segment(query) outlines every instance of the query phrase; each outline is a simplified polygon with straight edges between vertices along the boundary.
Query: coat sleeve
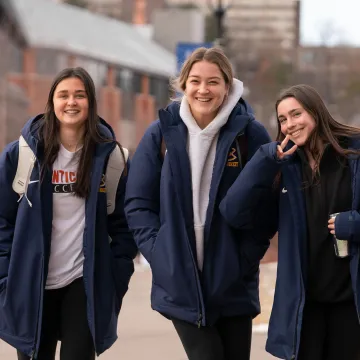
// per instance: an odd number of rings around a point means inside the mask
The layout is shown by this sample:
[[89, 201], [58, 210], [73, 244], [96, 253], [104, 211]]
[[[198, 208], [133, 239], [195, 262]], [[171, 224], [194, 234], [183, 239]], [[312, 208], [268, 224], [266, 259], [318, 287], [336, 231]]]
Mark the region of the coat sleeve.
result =
[[337, 238], [343, 240], [347, 240], [355, 242], [360, 243], [360, 215], [358, 211], [351, 211], [343, 212], [337, 215], [335, 221], [335, 233]]
[[235, 228], [250, 229], [257, 226], [266, 227], [269, 232], [269, 237], [273, 236], [277, 230], [278, 216], [278, 203], [277, 199], [278, 193], [274, 188], [274, 181], [281, 168], [281, 162], [276, 159], [276, 142], [261, 145], [254, 155], [246, 165], [228, 191], [226, 195], [220, 204], [220, 210], [222, 215], [229, 224]]
[[127, 291], [129, 282], [134, 270], [133, 260], [137, 253], [137, 248], [125, 217], [124, 204], [125, 191], [130, 163], [128, 160], [127, 165], [127, 171], [124, 171], [119, 181], [116, 196], [116, 205], [113, 213], [108, 216], [108, 232], [111, 239], [111, 248], [115, 261], [114, 275], [117, 293], [120, 300], [121, 300]]
[[19, 195], [12, 190], [12, 183], [16, 174], [18, 154], [18, 142], [11, 143], [5, 148], [0, 157], [0, 291], [5, 284], [7, 278], [10, 261], [11, 251], [15, 227], [18, 205]]
[[125, 210], [130, 229], [133, 231], [135, 240], [140, 251], [150, 264], [153, 244], [160, 227], [160, 220], [159, 216], [160, 206], [160, 180], [162, 164], [162, 160], [160, 154], [161, 134], [159, 126], [155, 121], [148, 129], [139, 144], [132, 160], [132, 164], [126, 192], [125, 205]]

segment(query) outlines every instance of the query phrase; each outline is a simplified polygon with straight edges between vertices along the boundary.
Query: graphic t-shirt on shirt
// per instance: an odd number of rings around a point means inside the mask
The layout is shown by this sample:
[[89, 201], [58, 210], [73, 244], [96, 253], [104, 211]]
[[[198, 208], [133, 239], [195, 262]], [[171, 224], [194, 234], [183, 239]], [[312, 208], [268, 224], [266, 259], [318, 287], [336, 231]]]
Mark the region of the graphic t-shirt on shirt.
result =
[[77, 197], [73, 193], [76, 180], [79, 159], [80, 155], [79, 150], [76, 152], [69, 152], [64, 146], [60, 145], [58, 156], [53, 165], [52, 179], [53, 193], [53, 213], [52, 230], [51, 247], [46, 289], [55, 289], [65, 287], [77, 278], [82, 277], [84, 260], [83, 249], [83, 236], [85, 225], [85, 199]]

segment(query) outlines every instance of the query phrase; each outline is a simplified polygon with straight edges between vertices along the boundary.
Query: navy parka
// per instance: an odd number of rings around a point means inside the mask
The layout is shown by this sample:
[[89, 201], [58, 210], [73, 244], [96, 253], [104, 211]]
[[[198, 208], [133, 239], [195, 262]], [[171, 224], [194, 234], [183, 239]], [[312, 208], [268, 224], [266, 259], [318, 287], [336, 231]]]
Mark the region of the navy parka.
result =
[[[269, 325], [268, 338], [266, 348], [268, 352], [279, 358], [288, 360], [297, 358], [299, 349], [303, 310], [305, 302], [305, 296], [307, 269], [307, 225], [305, 199], [302, 189], [302, 178], [300, 157], [296, 153], [292, 156], [278, 161], [276, 154], [276, 147], [278, 143], [272, 142], [261, 147], [247, 165], [237, 180], [227, 193], [220, 206], [222, 214], [231, 225], [239, 229], [255, 226], [261, 227], [271, 238], [278, 229], [278, 266], [274, 302]], [[360, 280], [359, 267], [360, 235], [360, 179], [359, 158], [351, 155], [348, 159], [352, 175], [352, 211], [343, 212], [336, 217], [335, 227], [338, 238], [350, 241], [350, 269], [355, 301], [359, 310]], [[350, 148], [360, 149], [360, 140], [351, 139]], [[277, 176], [280, 181], [278, 186], [274, 186], [274, 180]]]
[[[239, 147], [236, 140], [239, 134], [245, 134], [248, 147], [248, 155], [250, 159], [260, 145], [269, 142], [269, 137], [265, 129], [247, 110], [246, 104], [242, 99], [234, 109], [220, 132], [217, 145], [204, 232], [204, 263], [202, 273], [197, 268], [193, 214], [190, 163], [186, 148], [187, 140], [187, 128], [179, 114], [179, 104], [175, 102], [159, 112], [159, 120], [150, 125], [139, 145], [133, 158], [126, 194], [125, 209], [129, 225], [132, 230], [139, 249], [151, 266], [153, 277], [151, 296], [152, 308], [169, 318], [175, 318], [199, 325], [209, 325], [215, 323], [219, 317], [246, 315], [256, 316], [260, 312], [258, 289], [258, 274], [259, 262], [268, 247], [269, 242], [260, 231], [248, 230], [238, 230], [228, 225], [219, 212], [218, 205], [239, 174], [241, 168], [239, 162]], [[163, 138], [167, 150], [164, 159], [160, 149]]]
[[[40, 181], [40, 164], [37, 160], [32, 172], [26, 195], [19, 201], [19, 196], [13, 191], [12, 186], [17, 167], [18, 157], [18, 140], [6, 146], [0, 157], [0, 338], [29, 356], [37, 355], [41, 330], [42, 305], [50, 252], [52, 221], [52, 180], [50, 170], [46, 173], [44, 179]], [[99, 190], [108, 156], [114, 148], [115, 142], [97, 144], [91, 176], [91, 190], [85, 206], [85, 227], [83, 240], [84, 262], [83, 278], [87, 297], [87, 318], [97, 354], [101, 353], [111, 346], [116, 339], [117, 317], [133, 271], [133, 259], [136, 255], [137, 249], [124, 215], [124, 197], [127, 178], [126, 171], [121, 177], [117, 190], [115, 211], [108, 217], [106, 207], [106, 193]], [[38, 139], [38, 125], [42, 118], [41, 114], [25, 124], [22, 134], [38, 159], [42, 158], [42, 149]], [[113, 130], [102, 120], [99, 129], [101, 134], [110, 139], [114, 138]]]

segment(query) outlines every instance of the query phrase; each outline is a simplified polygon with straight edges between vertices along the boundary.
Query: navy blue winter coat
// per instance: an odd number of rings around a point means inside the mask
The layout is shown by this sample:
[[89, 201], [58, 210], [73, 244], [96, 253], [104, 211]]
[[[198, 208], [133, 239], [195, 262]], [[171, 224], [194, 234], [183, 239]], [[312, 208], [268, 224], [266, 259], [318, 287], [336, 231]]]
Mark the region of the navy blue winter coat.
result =
[[[28, 185], [27, 195], [32, 207], [24, 196], [19, 203], [19, 196], [12, 190], [12, 183], [16, 173], [18, 158], [18, 140], [6, 146], [0, 157], [0, 338], [29, 356], [37, 352], [39, 345], [39, 336], [41, 332], [42, 306], [49, 259], [52, 225], [52, 180], [50, 171], [46, 173], [43, 182], [35, 182], [39, 177], [40, 166], [38, 160], [31, 175], [32, 183]], [[115, 212], [111, 215], [107, 216], [106, 193], [99, 192], [101, 180], [108, 157], [116, 143], [112, 143], [97, 144], [91, 176], [91, 192], [85, 204], [86, 220], [84, 234], [84, 253], [85, 259], [83, 276], [87, 298], [87, 310], [89, 326], [94, 340], [96, 352], [100, 354], [112, 345], [116, 339], [117, 319], [123, 297], [127, 290], [129, 281], [133, 271], [133, 262], [137, 249], [125, 218], [123, 205], [127, 175], [123, 173], [117, 189]], [[38, 116], [27, 123], [21, 133], [39, 160], [43, 157], [37, 133], [38, 125], [42, 116]], [[102, 122], [99, 129], [103, 136], [113, 139], [113, 132], [106, 123]]]
[[[270, 321], [266, 348], [268, 352], [281, 359], [296, 359], [298, 355], [305, 295], [307, 267], [306, 251], [307, 237], [307, 225], [305, 201], [303, 190], [300, 156], [296, 154], [287, 159], [277, 161], [276, 152], [276, 141], [261, 147], [247, 165], [222, 202], [220, 208], [223, 215], [229, 223], [238, 228], [249, 228], [255, 224], [265, 230], [270, 238], [278, 230], [278, 266], [274, 302]], [[350, 241], [350, 249], [351, 259], [350, 268], [353, 288], [357, 309], [359, 309], [360, 283], [359, 263], [360, 239], [360, 176], [359, 159], [351, 155], [348, 159], [352, 174], [352, 190], [353, 194], [352, 211], [344, 212], [338, 215], [335, 222], [336, 234], [338, 238]], [[349, 148], [360, 149], [360, 141], [352, 139]], [[278, 188], [274, 189], [274, 179], [281, 171], [281, 178]]]
[[[234, 109], [219, 134], [211, 184], [204, 234], [204, 263], [202, 272], [198, 271], [197, 264], [193, 215], [190, 164], [186, 148], [188, 131], [179, 114], [179, 103], [173, 103], [159, 113], [159, 120], [150, 125], [140, 143], [133, 158], [126, 192], [125, 209], [129, 225], [132, 230], [139, 249], [151, 266], [153, 277], [151, 297], [152, 308], [169, 318], [175, 318], [199, 325], [211, 325], [220, 317], [246, 315], [256, 316], [260, 310], [258, 292], [258, 273], [259, 263], [270, 243], [260, 232], [234, 229], [226, 223], [219, 212], [218, 205], [239, 174], [240, 170], [236, 140], [238, 135], [244, 131], [247, 140], [249, 159], [261, 145], [269, 141], [269, 137], [264, 127], [246, 111], [246, 104], [241, 101]], [[163, 137], [167, 151], [163, 161], [160, 148]]]

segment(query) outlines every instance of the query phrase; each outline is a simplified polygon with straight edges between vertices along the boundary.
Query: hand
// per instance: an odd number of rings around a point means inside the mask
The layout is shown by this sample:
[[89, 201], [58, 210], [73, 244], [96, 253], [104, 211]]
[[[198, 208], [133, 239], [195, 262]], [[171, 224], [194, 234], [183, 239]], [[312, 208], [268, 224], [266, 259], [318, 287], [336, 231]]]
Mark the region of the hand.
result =
[[297, 149], [297, 145], [292, 146], [288, 151], [284, 152], [283, 151], [283, 150], [286, 146], [287, 145], [290, 138], [290, 137], [288, 134], [278, 147], [277, 145], [277, 157], [280, 161], [281, 160], [286, 156], [292, 155]]
[[328, 223], [328, 227], [329, 229], [331, 234], [335, 235], [335, 218], [330, 218], [332, 219], [329, 219]]

